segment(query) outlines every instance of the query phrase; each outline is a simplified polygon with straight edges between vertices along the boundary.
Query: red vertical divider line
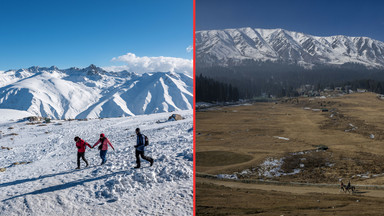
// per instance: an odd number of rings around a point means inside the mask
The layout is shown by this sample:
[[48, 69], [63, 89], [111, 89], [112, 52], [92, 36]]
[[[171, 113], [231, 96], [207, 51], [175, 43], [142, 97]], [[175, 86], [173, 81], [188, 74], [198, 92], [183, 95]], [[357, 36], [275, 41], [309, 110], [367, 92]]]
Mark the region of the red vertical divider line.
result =
[[195, 0], [193, 0], [193, 215], [196, 215], [196, 135], [195, 137], [196, 131], [196, 78], [196, 57], [195, 28], [196, 23], [195, 25], [196, 20], [195, 15], [196, 17], [195, 4]]

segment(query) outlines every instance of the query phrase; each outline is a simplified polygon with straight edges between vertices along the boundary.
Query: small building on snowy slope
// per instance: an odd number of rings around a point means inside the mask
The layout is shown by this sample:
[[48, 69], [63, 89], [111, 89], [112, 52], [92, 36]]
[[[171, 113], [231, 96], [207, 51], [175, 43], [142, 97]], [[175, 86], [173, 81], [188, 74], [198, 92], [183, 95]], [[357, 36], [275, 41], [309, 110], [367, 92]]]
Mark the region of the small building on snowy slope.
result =
[[170, 116], [168, 120], [169, 121], [176, 121], [181, 120], [184, 118], [180, 115], [178, 114], [174, 114]]

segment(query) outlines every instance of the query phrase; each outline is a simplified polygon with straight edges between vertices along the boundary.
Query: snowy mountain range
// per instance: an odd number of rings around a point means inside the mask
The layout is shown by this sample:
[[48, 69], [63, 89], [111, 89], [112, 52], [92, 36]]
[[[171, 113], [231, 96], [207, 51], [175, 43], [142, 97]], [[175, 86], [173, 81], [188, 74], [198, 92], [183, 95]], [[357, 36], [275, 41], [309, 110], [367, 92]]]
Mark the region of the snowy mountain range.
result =
[[193, 79], [188, 75], [170, 72], [165, 73], [163, 72], [139, 74], [127, 71], [115, 72], [108, 72], [101, 68], [91, 64], [89, 67], [81, 69], [79, 68], [59, 69], [54, 66], [49, 68], [45, 67], [31, 67], [27, 69], [0, 71], [0, 109], [13, 109], [26, 111], [34, 115], [58, 119], [79, 118], [95, 118], [129, 116], [192, 109], [193, 99]]
[[196, 31], [196, 51], [197, 61], [199, 65], [220, 65], [237, 64], [247, 60], [280, 62], [293, 63], [309, 68], [315, 65], [341, 65], [347, 63], [355, 63], [364, 65], [369, 68], [384, 68], [384, 43], [367, 37], [352, 37], [340, 35], [325, 37], [312, 36], [307, 34], [279, 29], [240, 28], [236, 29]]

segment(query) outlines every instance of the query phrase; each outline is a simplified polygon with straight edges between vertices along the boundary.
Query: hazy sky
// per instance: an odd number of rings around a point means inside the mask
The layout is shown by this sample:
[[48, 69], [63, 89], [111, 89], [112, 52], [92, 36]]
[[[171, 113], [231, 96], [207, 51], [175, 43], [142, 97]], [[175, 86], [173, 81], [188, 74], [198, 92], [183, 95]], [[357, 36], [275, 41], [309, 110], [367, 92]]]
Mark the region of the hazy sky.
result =
[[358, 0], [354, 1], [346, 0], [196, 0], [196, 30], [222, 29], [229, 28], [249, 27], [262, 28], [282, 28], [288, 30], [301, 32], [318, 36], [342, 35], [353, 36], [365, 36], [384, 41], [384, 1], [374, 0]]
[[124, 56], [135, 56], [129, 60], [137, 63], [151, 61], [152, 65], [157, 65], [154, 61], [161, 60], [160, 56], [174, 58], [172, 64], [185, 60], [191, 60], [193, 55], [191, 50], [186, 48], [193, 44], [193, 0], [169, 0], [163, 1], [151, 0], [37, 0], [0, 0], [0, 70], [24, 68], [34, 65], [41, 66], [50, 66], [55, 65], [60, 68], [77, 67], [85, 67], [92, 63], [98, 66], [108, 66], [129, 64]]

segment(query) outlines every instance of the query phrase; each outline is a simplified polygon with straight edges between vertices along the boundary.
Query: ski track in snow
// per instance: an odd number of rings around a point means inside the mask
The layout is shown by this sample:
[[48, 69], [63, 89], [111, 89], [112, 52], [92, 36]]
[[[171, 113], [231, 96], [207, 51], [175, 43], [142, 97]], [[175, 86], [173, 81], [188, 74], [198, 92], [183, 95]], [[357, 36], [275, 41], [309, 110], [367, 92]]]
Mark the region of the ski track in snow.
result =
[[[12, 150], [0, 150], [0, 167], [7, 167], [6, 172], [0, 172], [0, 215], [175, 215], [193, 215], [193, 115], [191, 110], [176, 112], [187, 118], [179, 121], [165, 122], [172, 113], [165, 113], [128, 117], [82, 121], [55, 121], [46, 126], [28, 125], [24, 122], [6, 122], [0, 123], [0, 130], [2, 131], [1, 146], [12, 147]], [[76, 164], [77, 151], [73, 137], [78, 136], [92, 145], [97, 141], [100, 133], [105, 133], [115, 147], [115, 153], [110, 147], [107, 156], [107, 162], [104, 166], [99, 165], [101, 161], [97, 147], [91, 149], [87, 148], [85, 155], [91, 166], [85, 169], [85, 163], [81, 161], [82, 170], [75, 170]], [[152, 168], [147, 161], [142, 160], [142, 169], [132, 169], [136, 165], [133, 145], [137, 144], [134, 131], [138, 126], [149, 139], [150, 144], [146, 149], [146, 154], [156, 159]], [[31, 161], [33, 163], [13, 166], [13, 162]], [[8, 134], [17, 133], [15, 137]], [[155, 123], [159, 120], [164, 123]]]

